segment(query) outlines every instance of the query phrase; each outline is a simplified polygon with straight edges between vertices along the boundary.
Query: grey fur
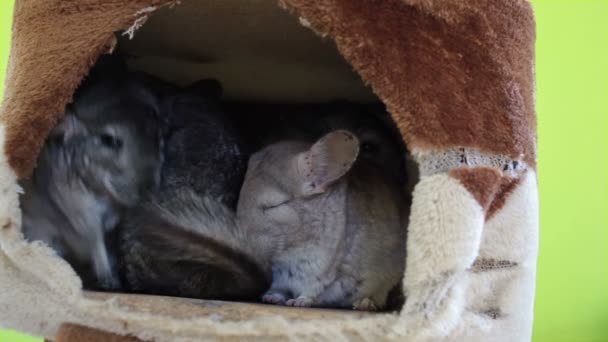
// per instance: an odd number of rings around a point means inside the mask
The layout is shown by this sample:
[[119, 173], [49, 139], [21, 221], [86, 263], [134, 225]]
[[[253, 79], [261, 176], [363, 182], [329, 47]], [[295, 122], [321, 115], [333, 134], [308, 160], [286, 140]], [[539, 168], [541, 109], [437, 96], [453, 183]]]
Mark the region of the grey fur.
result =
[[191, 189], [197, 193], [217, 200], [235, 209], [239, 191], [244, 177], [248, 155], [247, 149], [225, 114], [219, 103], [219, 98], [221, 94], [221, 86], [217, 81], [209, 79], [199, 81], [189, 87], [170, 96], [165, 99], [164, 110], [167, 114], [170, 124], [166, 149], [166, 161], [163, 171], [162, 191], [180, 191], [184, 189]]
[[[360, 141], [360, 150], [359, 159], [377, 165], [391, 176], [401, 183], [409, 181], [410, 173], [406, 171], [405, 163], [406, 157], [406, 147], [393, 121], [383, 105], [377, 104], [359, 104], [342, 101], [336, 101], [327, 104], [283, 105], [263, 105], [241, 104], [233, 105], [233, 110], [238, 120], [241, 133], [256, 150], [260, 149], [270, 144], [286, 140], [298, 140], [312, 143], [323, 135], [335, 130], [343, 129], [354, 133]], [[415, 180], [414, 174], [411, 180]]]
[[216, 200], [186, 189], [163, 197], [163, 203], [153, 202], [125, 230], [125, 246], [129, 252], [128, 265], [134, 290], [206, 298], [254, 298], [264, 293], [263, 301], [286, 305], [345, 307], [369, 310], [384, 308], [389, 291], [401, 280], [405, 266], [405, 242], [407, 209], [398, 182], [369, 161], [356, 161], [359, 145], [354, 135], [344, 131], [336, 131], [319, 140], [312, 148], [309, 143], [285, 141], [271, 145], [251, 157], [239, 199], [237, 215]]
[[117, 225], [124, 210], [135, 205], [159, 184], [162, 159], [162, 124], [157, 97], [141, 82], [135, 79], [111, 78], [87, 82], [78, 92], [73, 103], [60, 123], [51, 133], [42, 151], [32, 179], [24, 183], [25, 192], [21, 199], [23, 214], [24, 235], [30, 240], [40, 240], [46, 242], [71, 263], [82, 277], [85, 288], [104, 289], [116, 289], [120, 287], [120, 282], [115, 257], [106, 244], [111, 240], [110, 235]]
[[231, 239], [237, 236], [234, 211], [214, 198], [202, 195], [190, 189], [184, 188], [182, 190], [153, 200], [142, 206], [128, 216], [121, 234], [126, 282], [130, 291], [195, 298], [247, 300], [256, 299], [267, 287], [267, 282], [261, 270], [241, 248], [241, 239]]
[[358, 143], [354, 135], [345, 131], [335, 131], [323, 137], [312, 146], [296, 142], [283, 142], [269, 146], [251, 158], [239, 202], [237, 223], [246, 238], [242, 240], [243, 248], [248, 245], [253, 257], [268, 272], [272, 273], [272, 286], [263, 297], [264, 301], [279, 304], [306, 306], [352, 307], [358, 309], [380, 309], [385, 307], [388, 293], [401, 280], [405, 265], [406, 205], [398, 184], [372, 163], [361, 160], [353, 165], [345, 161], [348, 156], [353, 164], [357, 156], [351, 145], [340, 142], [341, 138], [352, 139], [351, 144]]
[[161, 189], [152, 196], [149, 201], [129, 212], [120, 232], [120, 239], [123, 267], [128, 288], [132, 291], [168, 295], [203, 298], [248, 299], [263, 289], [264, 280], [256, 272], [255, 266], [238, 251], [227, 245], [214, 244], [214, 240], [197, 233], [197, 229], [203, 226], [224, 231], [233, 225], [236, 203], [245, 172], [247, 160], [247, 150], [219, 105], [220, 84], [212, 80], [203, 80], [186, 89], [167, 97], [164, 108], [168, 114], [170, 125], [166, 149], [167, 158], [164, 166]]

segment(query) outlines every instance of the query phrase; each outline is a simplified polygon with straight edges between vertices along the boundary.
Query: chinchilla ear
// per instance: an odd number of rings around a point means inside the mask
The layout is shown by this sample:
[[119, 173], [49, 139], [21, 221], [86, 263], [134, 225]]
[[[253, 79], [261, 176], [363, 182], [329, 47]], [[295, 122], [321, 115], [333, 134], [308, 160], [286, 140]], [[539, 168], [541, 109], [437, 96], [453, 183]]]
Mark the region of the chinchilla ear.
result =
[[301, 195], [306, 196], [322, 193], [332, 184], [341, 178], [349, 171], [356, 160], [359, 152], [359, 141], [353, 133], [345, 130], [337, 130], [329, 133], [321, 138], [307, 151], [303, 152], [296, 158], [297, 166], [299, 173], [302, 177], [300, 187], [301, 191]]
[[87, 131], [86, 127], [82, 121], [76, 116], [71, 106], [67, 106], [64, 117], [60, 120], [58, 124], [53, 128], [49, 134], [48, 139], [50, 141], [63, 144], [73, 137], [85, 135]]
[[194, 82], [186, 88], [190, 92], [206, 97], [213, 99], [218, 100], [220, 99], [223, 93], [223, 89], [221, 84], [218, 80], [214, 79], [205, 79]]
[[181, 127], [204, 122], [207, 115], [214, 113], [220, 114], [221, 110], [221, 104], [220, 99], [222, 91], [221, 83], [214, 79], [204, 79], [196, 82], [185, 88], [180, 92], [172, 96], [165, 97], [163, 103], [163, 109], [169, 119], [170, 123], [173, 127]]

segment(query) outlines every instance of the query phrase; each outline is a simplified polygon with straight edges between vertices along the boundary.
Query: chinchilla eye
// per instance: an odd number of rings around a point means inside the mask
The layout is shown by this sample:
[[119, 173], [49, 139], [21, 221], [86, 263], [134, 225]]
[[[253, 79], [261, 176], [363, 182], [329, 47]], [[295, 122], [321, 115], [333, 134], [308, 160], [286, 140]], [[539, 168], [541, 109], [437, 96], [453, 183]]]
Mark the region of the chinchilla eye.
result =
[[376, 145], [368, 142], [365, 142], [361, 144], [361, 150], [368, 153], [374, 153], [378, 152], [378, 149]]
[[64, 142], [64, 135], [62, 134], [58, 134], [60, 135], [51, 136], [49, 139], [49, 143], [55, 146], [62, 146]]
[[101, 134], [99, 138], [102, 145], [109, 148], [115, 149], [119, 149], [123, 146], [122, 140], [112, 135], [105, 133]]
[[289, 200], [285, 200], [285, 201], [275, 204], [270, 205], [266, 205], [262, 206], [262, 208], [264, 211], [278, 208], [284, 205], [289, 203], [291, 201]]

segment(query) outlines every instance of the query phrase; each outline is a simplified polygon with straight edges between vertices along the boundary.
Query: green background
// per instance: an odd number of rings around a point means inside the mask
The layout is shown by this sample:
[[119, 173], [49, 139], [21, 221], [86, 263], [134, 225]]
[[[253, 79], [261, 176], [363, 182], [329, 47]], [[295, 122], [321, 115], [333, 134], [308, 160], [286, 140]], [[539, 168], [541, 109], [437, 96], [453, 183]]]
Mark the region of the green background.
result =
[[[541, 223], [541, 237], [535, 315], [534, 342], [608, 341], [608, 191], [608, 1], [533, 0], [537, 22], [537, 103], [539, 138], [539, 168]], [[9, 48], [10, 24], [13, 0], [0, 0], [0, 94], [4, 88], [3, 80]], [[24, 342], [37, 340], [10, 332], [0, 332], [0, 342]]]

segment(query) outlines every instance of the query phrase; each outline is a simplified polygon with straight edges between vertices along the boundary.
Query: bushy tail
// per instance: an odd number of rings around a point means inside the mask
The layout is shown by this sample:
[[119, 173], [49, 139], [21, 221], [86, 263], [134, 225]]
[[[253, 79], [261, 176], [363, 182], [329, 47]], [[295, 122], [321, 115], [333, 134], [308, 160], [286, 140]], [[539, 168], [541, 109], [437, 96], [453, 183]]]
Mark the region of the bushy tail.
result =
[[246, 253], [247, 238], [235, 223], [235, 213], [216, 200], [199, 196], [188, 190], [171, 194], [164, 194], [162, 199], [148, 204], [129, 217], [125, 222], [122, 235], [123, 265], [125, 279], [131, 290], [148, 293], [210, 299], [258, 299], [262, 292], [267, 289], [269, 280], [253, 256]]

